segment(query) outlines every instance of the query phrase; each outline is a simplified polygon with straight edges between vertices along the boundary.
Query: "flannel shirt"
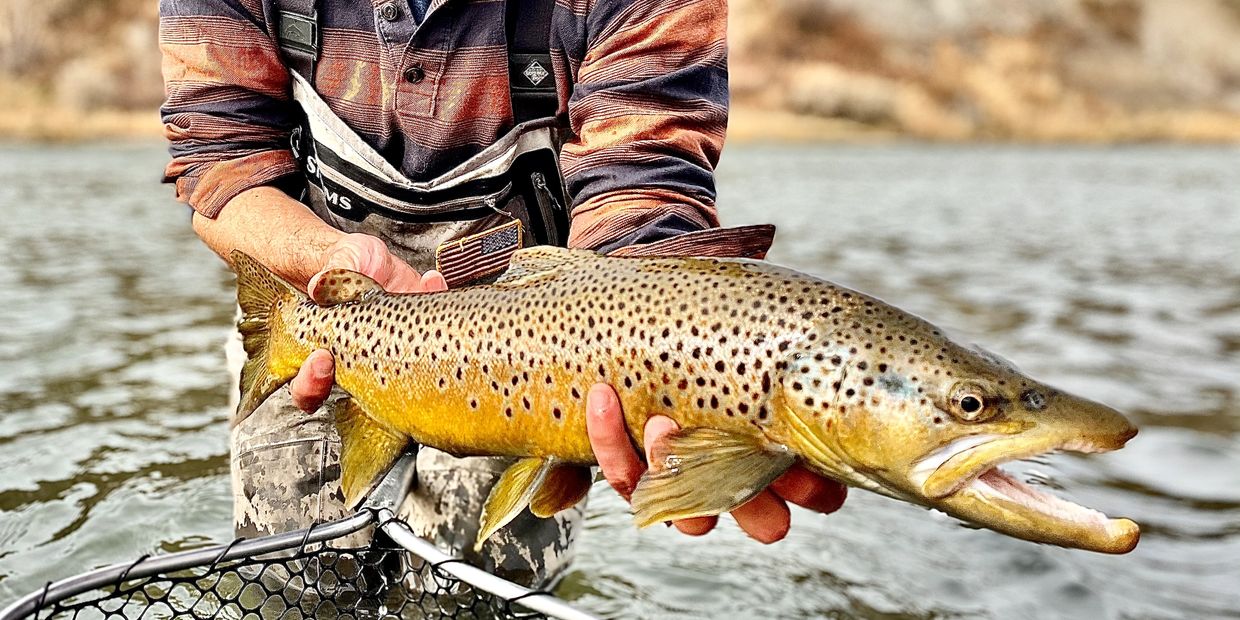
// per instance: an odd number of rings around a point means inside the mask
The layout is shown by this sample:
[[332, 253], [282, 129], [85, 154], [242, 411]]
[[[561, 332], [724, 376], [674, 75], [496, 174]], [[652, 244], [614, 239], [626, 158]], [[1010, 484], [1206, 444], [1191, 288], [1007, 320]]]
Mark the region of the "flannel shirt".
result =
[[[726, 0], [557, 0], [552, 16], [550, 41], [560, 117], [572, 132], [561, 153], [561, 166], [571, 203], [570, 246], [596, 248], [652, 241], [681, 232], [717, 226], [713, 172], [723, 145], [727, 121]], [[511, 128], [504, 0], [432, 0], [420, 24], [406, 0], [335, 2], [320, 2], [321, 49], [314, 84], [331, 109], [381, 154], [414, 180], [427, 180], [448, 171], [499, 138]], [[274, 9], [270, 0], [161, 0], [159, 35], [167, 99], [161, 113], [172, 156], [164, 180], [175, 183], [178, 198], [212, 218], [237, 194], [259, 185], [275, 185], [298, 171], [287, 141], [298, 116], [291, 94], [291, 82], [274, 37]]]

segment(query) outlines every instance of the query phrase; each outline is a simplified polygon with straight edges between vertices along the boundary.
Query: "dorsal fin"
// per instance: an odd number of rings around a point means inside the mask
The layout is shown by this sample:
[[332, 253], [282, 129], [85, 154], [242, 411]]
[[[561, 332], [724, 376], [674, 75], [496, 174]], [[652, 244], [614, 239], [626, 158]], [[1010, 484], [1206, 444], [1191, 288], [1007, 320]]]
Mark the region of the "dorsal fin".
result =
[[507, 271], [495, 283], [500, 284], [508, 284], [518, 282], [534, 276], [551, 273], [564, 266], [599, 257], [598, 253], [588, 250], [570, 249], [552, 246], [536, 246], [531, 248], [521, 249], [514, 253]]
[[315, 281], [311, 283], [309, 292], [312, 299], [323, 305], [333, 305], [357, 301], [371, 293], [379, 293], [384, 290], [376, 281], [365, 275], [354, 271], [343, 269], [331, 269], [320, 274]]

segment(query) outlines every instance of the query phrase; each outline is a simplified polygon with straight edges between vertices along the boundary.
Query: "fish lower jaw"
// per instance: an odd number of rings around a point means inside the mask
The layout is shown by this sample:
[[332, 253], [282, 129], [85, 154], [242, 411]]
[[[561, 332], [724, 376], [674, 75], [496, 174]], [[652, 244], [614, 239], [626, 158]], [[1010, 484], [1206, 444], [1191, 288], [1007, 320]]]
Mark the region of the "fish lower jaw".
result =
[[997, 466], [986, 470], [969, 484], [970, 489], [987, 498], [999, 498], [1027, 509], [1055, 519], [1093, 527], [1105, 527], [1110, 519], [1102, 512], [1076, 504], [1035, 488], [1018, 480]]
[[1099, 552], [1121, 554], [1133, 550], [1139, 540], [1140, 533], [1137, 524], [1128, 519], [1113, 519], [1099, 511], [1079, 505], [1021, 482], [996, 466], [985, 470], [968, 484], [967, 489], [987, 503], [1003, 505], [1005, 510], [1028, 522], [1040, 522], [1040, 528], [1056, 533], [1061, 533], [1073, 541], [1047, 540], [1038, 541], [1077, 547]]
[[1126, 553], [1135, 547], [1139, 539], [1139, 527], [1129, 519], [1113, 519], [1098, 511], [1081, 506], [1020, 482], [1001, 468], [1004, 463], [1061, 451], [1085, 453], [1110, 451], [1122, 446], [1130, 435], [1111, 441], [1100, 441], [1085, 436], [1062, 439], [1000, 436], [980, 434], [961, 438], [932, 453], [913, 466], [909, 481], [920, 491], [924, 505], [941, 510], [965, 521], [1031, 541], [1112, 554]]

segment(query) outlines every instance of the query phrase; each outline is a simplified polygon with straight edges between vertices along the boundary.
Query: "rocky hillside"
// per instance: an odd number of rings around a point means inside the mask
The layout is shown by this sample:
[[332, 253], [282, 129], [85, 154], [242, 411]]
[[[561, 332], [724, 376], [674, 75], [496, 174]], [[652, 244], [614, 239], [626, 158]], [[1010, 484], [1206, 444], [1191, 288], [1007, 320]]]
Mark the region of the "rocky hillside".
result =
[[[1145, 140], [1240, 141], [1240, 0], [732, 0], [730, 9], [735, 138], [850, 138], [892, 135], [944, 140], [1131, 141]], [[0, 136], [63, 138], [159, 133], [155, 110], [161, 98], [155, 0], [0, 0]]]

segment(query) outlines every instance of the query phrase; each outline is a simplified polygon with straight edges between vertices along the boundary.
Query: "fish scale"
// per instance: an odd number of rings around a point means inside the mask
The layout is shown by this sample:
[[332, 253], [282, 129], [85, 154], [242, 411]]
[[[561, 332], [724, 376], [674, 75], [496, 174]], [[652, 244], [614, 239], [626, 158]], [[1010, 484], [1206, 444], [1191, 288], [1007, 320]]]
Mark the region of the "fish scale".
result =
[[[1019, 537], [1106, 551], [1134, 542], [1124, 525], [1100, 534], [1077, 522], [1068, 534], [1046, 531], [1055, 519], [1031, 527], [1037, 507], [1006, 483], [974, 489], [1011, 450], [993, 451], [1012, 436], [1031, 449], [1115, 449], [1136, 431], [1118, 413], [1035, 382], [995, 355], [955, 343], [931, 324], [869, 296], [808, 275], [760, 261], [694, 258], [608, 258], [586, 251], [536, 248], [518, 251], [508, 272], [494, 284], [428, 294], [390, 295], [364, 275], [337, 270], [318, 278], [315, 304], [244, 255], [234, 254], [249, 360], [243, 376], [243, 415], [292, 376], [311, 350], [327, 349], [336, 361], [336, 381], [353, 401], [341, 424], [343, 484], [354, 502], [411, 440], [459, 455], [511, 456], [523, 459], [503, 476], [489, 500], [479, 541], [528, 506], [553, 513], [583, 496], [590, 479], [579, 472], [595, 462], [586, 431], [584, 397], [594, 383], [609, 383], [619, 396], [629, 434], [640, 445], [647, 418], [668, 415], [682, 428], [656, 447], [663, 459], [640, 482], [633, 498], [639, 524], [725, 512], [745, 502], [796, 461], [821, 475], [946, 512]], [[1006, 491], [1002, 515], [981, 494]], [[958, 445], [960, 455], [941, 452]]]

